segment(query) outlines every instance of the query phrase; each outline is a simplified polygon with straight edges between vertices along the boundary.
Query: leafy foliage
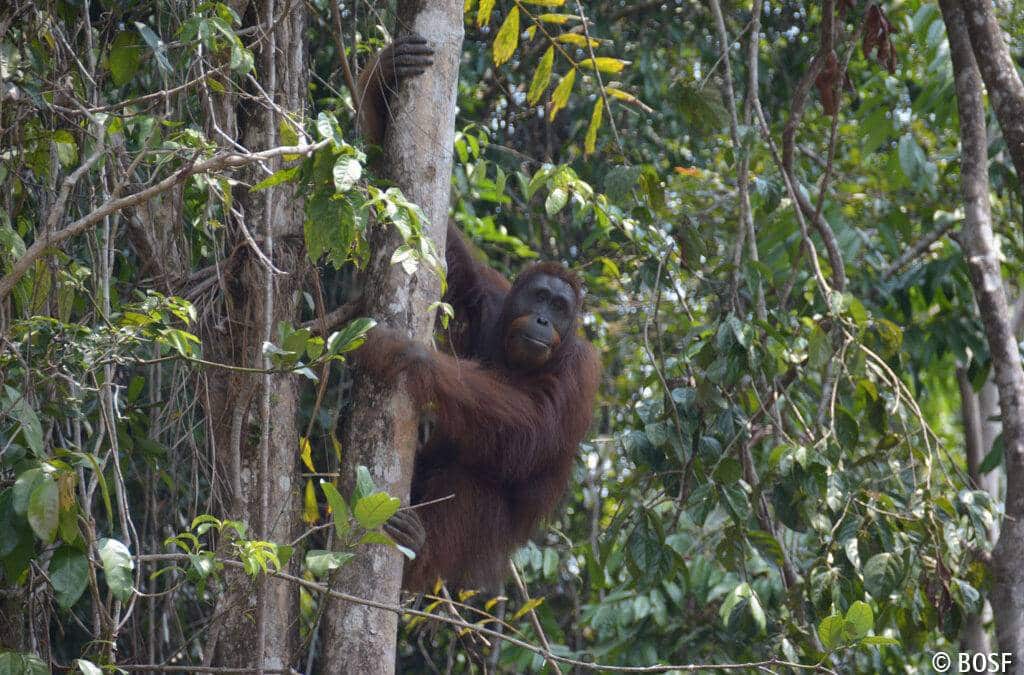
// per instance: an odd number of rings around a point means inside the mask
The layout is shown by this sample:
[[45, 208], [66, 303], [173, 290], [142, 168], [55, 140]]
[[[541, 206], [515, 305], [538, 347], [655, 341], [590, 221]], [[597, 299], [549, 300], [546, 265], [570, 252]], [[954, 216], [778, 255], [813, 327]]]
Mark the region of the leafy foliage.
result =
[[[1001, 473], [1003, 453], [994, 409], [983, 413], [987, 440], [979, 466], [968, 467], [963, 413], [991, 378], [991, 365], [955, 230], [960, 222], [957, 127], [944, 25], [934, 3], [843, 3], [835, 51], [795, 130], [791, 176], [781, 173], [783, 131], [820, 41], [821, 6], [812, 2], [764, 3], [754, 61], [747, 58], [751, 6], [725, 7], [735, 100], [729, 100], [713, 17], [702, 4], [468, 0], [451, 216], [504, 274], [538, 258], [563, 259], [584, 276], [587, 292], [583, 329], [604, 357], [605, 377], [594, 429], [581, 450], [564, 510], [515, 558], [531, 596], [470, 592], [456, 599], [467, 622], [550, 647], [553, 654], [615, 666], [778, 660], [862, 672], [926, 669], [930, 652], [953, 649], [992, 591], [986, 557], [1002, 504], [977, 478]], [[308, 121], [282, 115], [276, 133], [284, 163], [248, 182], [227, 167], [189, 175], [164, 195], [99, 219], [30, 262], [0, 303], [0, 579], [4, 616], [22, 616], [21, 597], [51, 593], [45, 621], [62, 632], [51, 656], [88, 674], [116, 659], [143, 663], [142, 638], [157, 634], [156, 655], [201, 663], [199, 642], [230, 566], [255, 577], [290, 570], [310, 581], [328, 579], [366, 546], [395, 546], [382, 527], [401, 506], [363, 471], [346, 481], [336, 470], [343, 452], [334, 431], [349, 396], [344, 358], [366, 340], [375, 322], [362, 317], [322, 330], [323, 312], [355, 296], [375, 227], [394, 227], [404, 240], [390, 260], [406, 269], [443, 267], [419, 207], [374, 174], [375, 153], [354, 135], [352, 98], [340, 76], [329, 6], [314, 1], [308, 38], [312, 75]], [[180, 6], [94, 3], [91, 17], [60, 3], [13, 16], [0, 44], [4, 105], [0, 112], [0, 275], [11, 275], [33, 245], [120, 194], [134, 193], [210, 158], [240, 152], [213, 122], [211, 101], [253, 92], [259, 32], [224, 2]], [[254, 255], [252, 245], [224, 248], [240, 189], [267, 195], [291, 185], [302, 198], [304, 253], [319, 275], [296, 285], [304, 320], [277, 324], [270, 340], [252, 345], [274, 373], [295, 375], [303, 431], [296, 439], [293, 484], [307, 529], [295, 542], [253, 539], [248, 516], [232, 515], [209, 459], [215, 455], [203, 372], [224, 368], [222, 346], [198, 337], [240, 330], [235, 324], [208, 326], [235, 286], [238, 256]], [[418, 617], [405, 621], [399, 669], [471, 671], [486, 660], [508, 673], [542, 669], [544, 657], [514, 644], [473, 642], [466, 630], [421, 631]], [[1021, 190], [995, 125], [990, 125], [991, 198], [1007, 288], [1021, 294]], [[84, 618], [159, 597], [169, 619], [158, 627], [136, 606], [112, 651]], [[154, 212], [167, 213], [182, 242], [180, 279], [161, 278], [153, 267]], [[379, 46], [376, 17], [359, 4], [344, 26], [352, 57]], [[0, 652], [0, 672], [46, 672], [46, 663], [22, 649]], [[305, 587], [299, 593], [307, 648], [325, 605]], [[767, 131], [743, 101], [754, 64]], [[739, 166], [749, 168], [750, 230], [740, 216]], [[452, 602], [428, 598], [423, 611], [448, 617]], [[933, 242], [903, 262], [914, 243], [938, 233]], [[238, 435], [252, 434], [246, 411], [236, 419]], [[265, 374], [262, 365], [232, 373]]]

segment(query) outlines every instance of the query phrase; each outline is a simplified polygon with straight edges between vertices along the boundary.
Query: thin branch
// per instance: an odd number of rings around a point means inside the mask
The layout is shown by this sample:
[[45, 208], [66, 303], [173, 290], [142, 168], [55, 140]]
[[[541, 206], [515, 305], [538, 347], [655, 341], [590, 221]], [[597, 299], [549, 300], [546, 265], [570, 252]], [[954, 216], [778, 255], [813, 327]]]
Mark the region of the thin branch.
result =
[[955, 219], [949, 220], [922, 237], [882, 271], [881, 279], [886, 280], [890, 278], [906, 265], [929, 250], [933, 243], [941, 238], [961, 221]]
[[[677, 670], [692, 672], [706, 670], [745, 670], [769, 668], [775, 666], [817, 672], [836, 673], [821, 664], [804, 664], [776, 659], [739, 663], [691, 664], [638, 666], [618, 666], [593, 662], [588, 662], [557, 655], [531, 643], [452, 617], [362, 598], [329, 588], [323, 584], [311, 581], [280, 571], [269, 571], [269, 575], [289, 582], [318, 593], [324, 594], [337, 599], [394, 613], [400, 616], [407, 615], [444, 623], [504, 641], [554, 661], [589, 670], [617, 672], [656, 673]], [[135, 559], [141, 562], [186, 562], [190, 560], [188, 555], [175, 553], [137, 555]], [[228, 567], [246, 569], [241, 561], [217, 558], [218, 562]], [[238, 672], [255, 672], [255, 669], [235, 671]]]
[[322, 318], [317, 318], [304, 322], [301, 327], [309, 330], [314, 334], [326, 337], [329, 332], [339, 327], [354, 318], [361, 312], [362, 304], [359, 300], [341, 305], [327, 313]]
[[768, 143], [773, 159], [780, 170], [789, 196], [794, 206], [794, 211], [813, 272], [821, 293], [826, 300], [831, 292], [831, 288], [822, 273], [818, 259], [816, 248], [810, 236], [807, 224], [797, 198], [797, 191], [789, 175], [785, 170], [783, 162], [771, 136], [771, 132], [759, 101], [755, 100], [755, 112], [763, 135]]
[[[509, 566], [513, 579], [525, 605], [530, 604], [530, 597], [526, 587], [513, 560], [509, 559]], [[546, 652], [551, 653], [550, 645], [535, 610], [531, 608], [528, 612], [532, 624]], [[546, 657], [545, 658], [546, 663], [552, 667], [556, 673], [561, 673], [557, 663]]]
[[332, 18], [334, 27], [333, 35], [342, 69], [344, 79], [351, 95], [353, 103], [356, 107], [355, 112], [355, 117], [358, 118], [358, 108], [357, 99], [359, 96], [355, 80], [349, 64], [344, 39], [338, 0], [329, 0], [331, 7]]
[[326, 139], [313, 144], [293, 146], [283, 146], [249, 154], [221, 153], [201, 162], [188, 164], [159, 182], [139, 192], [109, 201], [60, 230], [53, 232], [49, 231], [27, 248], [25, 254], [14, 263], [10, 271], [0, 279], [0, 299], [5, 298], [19, 280], [49, 248], [83, 232], [109, 215], [128, 207], [135, 206], [169, 189], [195, 175], [245, 166], [282, 155], [308, 155], [328, 145], [332, 140]]
[[824, 217], [819, 214], [800, 189], [793, 167], [796, 133], [805, 111], [808, 94], [813, 83], [821, 71], [829, 55], [833, 54], [834, 34], [834, 12], [835, 0], [824, 0], [822, 11], [822, 20], [819, 49], [813, 58], [807, 70], [795, 89], [791, 103], [790, 112], [782, 133], [781, 167], [787, 183], [791, 184], [791, 196], [802, 213], [808, 216], [814, 215], [812, 222], [822, 239], [833, 271], [834, 283], [837, 290], [844, 291], [846, 284], [845, 266], [834, 234]]
[[[733, 147], [734, 157], [738, 164], [737, 179], [737, 189], [739, 200], [739, 232], [734, 259], [737, 269], [733, 273], [733, 288], [738, 287], [739, 267], [745, 242], [749, 245], [748, 252], [753, 263], [758, 260], [755, 233], [749, 196], [749, 153], [742, 143], [739, 132], [739, 124], [729, 48], [731, 41], [727, 31], [719, 0], [709, 0], [713, 15], [720, 45], [720, 57], [724, 66], [723, 86], [729, 111], [730, 134]], [[755, 15], [753, 19], [752, 32], [750, 38], [753, 70], [749, 80], [754, 89], [753, 93], [748, 90], [747, 103], [748, 111], [750, 106], [750, 96], [756, 95], [757, 77], [757, 50], [759, 26], [759, 16]], [[763, 321], [766, 317], [766, 310], [762, 286], [759, 280], [754, 290], [757, 317]], [[759, 11], [760, 1], [755, 9]]]

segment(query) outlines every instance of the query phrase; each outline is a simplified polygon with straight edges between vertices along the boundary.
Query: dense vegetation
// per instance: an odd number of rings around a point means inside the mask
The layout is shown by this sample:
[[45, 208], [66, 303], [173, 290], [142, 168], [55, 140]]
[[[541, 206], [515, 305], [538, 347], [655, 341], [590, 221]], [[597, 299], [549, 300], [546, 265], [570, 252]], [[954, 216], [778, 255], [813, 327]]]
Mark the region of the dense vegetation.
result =
[[[995, 650], [990, 599], [1006, 474], [992, 359], [965, 253], [958, 108], [944, 16], [933, 2], [627, 2], [616, 0], [466, 0], [452, 189], [453, 219], [499, 270], [511, 275], [533, 258], [560, 259], [584, 275], [587, 291], [583, 331], [603, 355], [604, 376], [597, 413], [562, 510], [516, 559], [525, 589], [509, 581], [504, 596], [462, 594], [466, 608], [427, 598], [419, 610], [513, 636], [518, 644], [409, 614], [403, 619], [397, 667], [404, 672], [524, 671], [552, 666], [551, 655], [610, 665], [762, 663], [866, 672], [926, 668], [934, 651]], [[224, 602], [234, 582], [250, 593], [268, 573], [286, 572], [295, 633], [281, 662], [302, 672], [337, 672], [321, 657], [323, 601], [317, 585], [365, 548], [389, 542], [379, 528], [400, 502], [377, 490], [369, 473], [336, 481], [349, 448], [338, 442], [353, 391], [346, 356], [373, 324], [360, 318], [333, 324], [330, 312], [358, 295], [377, 227], [397, 227], [405, 240], [395, 264], [439, 267], [419, 210], [375, 171], [375, 154], [356, 135], [346, 69], [385, 43], [393, 23], [389, 3], [170, 3], [63, 0], [8, 3], [0, 13], [0, 524], [0, 672], [218, 663], [217, 635], [254, 634], [252, 607]], [[1014, 333], [1024, 317], [1024, 198], [995, 116], [988, 119], [988, 201]], [[272, 531], [240, 497], [279, 479], [288, 476], [266, 506], [290, 526]], [[1024, 16], [1009, 4], [996, 14], [1020, 63]], [[261, 474], [247, 452], [284, 444], [286, 461]], [[266, 214], [296, 225], [265, 235]], [[266, 69], [266, 44], [279, 53], [275, 78]], [[266, 275], [280, 275], [275, 295], [263, 297]], [[267, 33], [266, 6], [283, 32]]]

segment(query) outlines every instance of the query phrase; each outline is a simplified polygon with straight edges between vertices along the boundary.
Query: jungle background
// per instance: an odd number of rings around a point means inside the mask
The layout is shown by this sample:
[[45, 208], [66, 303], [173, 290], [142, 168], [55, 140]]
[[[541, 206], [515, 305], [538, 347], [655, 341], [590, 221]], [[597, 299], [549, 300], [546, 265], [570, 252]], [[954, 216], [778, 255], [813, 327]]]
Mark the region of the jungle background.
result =
[[[503, 593], [407, 598], [396, 649], [380, 668], [405, 672], [579, 672], [645, 666], [652, 672], [703, 664], [734, 669], [914, 672], [927, 669], [934, 651], [1024, 652], [1024, 573], [1005, 563], [1024, 553], [1024, 386], [1018, 344], [1024, 320], [1024, 126], [1022, 8], [1012, 2], [885, 0], [776, 1], [465, 0], [457, 88], [450, 217], [495, 267], [510, 276], [535, 259], [563, 260], [586, 280], [582, 332], [602, 353], [604, 376], [594, 422], [562, 507], [514, 560], [518, 573]], [[324, 587], [368, 548], [390, 546], [380, 526], [399, 506], [340, 431], [360, 397], [345, 359], [374, 323], [350, 311], [383, 229], [399, 233], [396, 270], [443, 274], [421, 210], [377, 170], [379, 154], [355, 133], [352, 81], [397, 28], [394, 3], [309, 0], [202, 2], [10, 1], [0, 15], [0, 671], [343, 672]]]

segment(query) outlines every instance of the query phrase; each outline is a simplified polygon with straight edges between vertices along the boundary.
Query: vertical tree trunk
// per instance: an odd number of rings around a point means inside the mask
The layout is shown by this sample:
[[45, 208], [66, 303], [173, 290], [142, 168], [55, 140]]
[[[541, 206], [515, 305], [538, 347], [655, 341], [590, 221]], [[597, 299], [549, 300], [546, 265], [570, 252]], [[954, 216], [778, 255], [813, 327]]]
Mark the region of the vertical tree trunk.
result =
[[[956, 375], [961, 398], [961, 407], [964, 429], [966, 457], [969, 477], [973, 486], [978, 489], [986, 489], [986, 483], [978, 469], [986, 454], [983, 429], [984, 425], [979, 402], [980, 398], [974, 391], [966, 369], [958, 366]], [[966, 616], [961, 633], [961, 649], [966, 652], [975, 653], [988, 653], [992, 651], [988, 634], [984, 627], [985, 615], [992, 616], [987, 602], [981, 611]], [[999, 495], [990, 492], [995, 500]], [[994, 533], [988, 533], [990, 540]]]
[[[385, 138], [385, 174], [397, 183], [407, 197], [421, 206], [429, 221], [429, 236], [443, 257], [449, 203], [458, 71], [463, 35], [463, 3], [458, 0], [403, 0], [398, 3], [397, 24], [426, 37], [435, 51], [434, 64], [425, 74], [403, 82], [390, 108], [394, 113]], [[419, 420], [401, 383], [393, 390], [384, 389], [378, 381], [356, 374], [353, 390], [354, 405], [343, 437], [347, 475], [353, 475], [356, 464], [366, 465], [378, 486], [407, 503], [417, 441]], [[428, 344], [433, 334], [434, 314], [430, 306], [440, 298], [437, 273], [423, 265], [411, 276], [389, 262], [399, 239], [393, 228], [377, 228], [372, 236], [373, 255], [363, 291], [370, 314], [384, 324], [406, 331], [414, 338]], [[322, 672], [394, 673], [398, 616], [365, 606], [334, 601], [324, 616]], [[403, 560], [398, 552], [382, 546], [366, 546], [341, 572], [337, 586], [355, 596], [394, 604], [399, 599]]]
[[[1024, 378], [1018, 346], [1012, 329], [1009, 309], [1001, 277], [991, 225], [987, 168], [987, 143], [981, 80], [968, 34], [966, 16], [957, 0], [939, 0], [946, 25], [954, 71], [961, 132], [961, 182], [965, 205], [965, 224], [962, 238], [975, 295], [988, 340], [1000, 400], [1007, 479], [1005, 517], [992, 560], [996, 581], [992, 598], [999, 649], [1015, 654], [1024, 654], [1024, 567], [1020, 564], [1024, 556]], [[1020, 664], [1014, 663], [1015, 672], [1022, 672]]]
[[[295, 477], [298, 448], [297, 410], [299, 389], [295, 374], [279, 374], [268, 377], [214, 368], [206, 372], [209, 390], [208, 411], [213, 426], [218, 492], [229, 515], [248, 524], [248, 537], [289, 545], [301, 531], [298, 482]], [[303, 234], [303, 201], [294, 183], [287, 183], [256, 193], [238, 189], [228, 242], [222, 315], [209, 323], [202, 342], [214, 361], [261, 369], [268, 306], [272, 327], [280, 321], [297, 322], [298, 300], [307, 266]], [[242, 573], [225, 571], [225, 589], [212, 628], [206, 661], [229, 667], [287, 669], [295, 655], [298, 633], [298, 595], [296, 589], [280, 579], [262, 580], [265, 597], [262, 614], [256, 611], [257, 587]], [[273, 24], [255, 54], [258, 80], [278, 108], [302, 119], [306, 100], [307, 67], [304, 35], [306, 8], [301, 4], [263, 0], [244, 9], [245, 24], [263, 29]], [[278, 146], [275, 132], [282, 117], [271, 105], [242, 105], [231, 95], [219, 98], [219, 109], [212, 113], [224, 130], [250, 151]], [[243, 226], [266, 252], [272, 237], [275, 272], [269, 276], [267, 267], [244, 241]], [[268, 383], [273, 410], [268, 429], [263, 429], [260, 401]], [[245, 182], [251, 184], [265, 177], [267, 172], [254, 165]], [[258, 648], [257, 620], [261, 621], [265, 637], [263, 654]], [[271, 298], [266, 297], [268, 277], [273, 279]], [[261, 444], [265, 431], [270, 439]], [[270, 163], [265, 170], [280, 168]]]
[[1024, 184], [1024, 85], [1019, 75], [994, 12], [991, 0], [959, 0], [964, 16], [964, 22], [975, 57], [1020, 181]]

